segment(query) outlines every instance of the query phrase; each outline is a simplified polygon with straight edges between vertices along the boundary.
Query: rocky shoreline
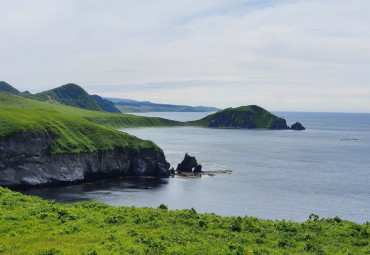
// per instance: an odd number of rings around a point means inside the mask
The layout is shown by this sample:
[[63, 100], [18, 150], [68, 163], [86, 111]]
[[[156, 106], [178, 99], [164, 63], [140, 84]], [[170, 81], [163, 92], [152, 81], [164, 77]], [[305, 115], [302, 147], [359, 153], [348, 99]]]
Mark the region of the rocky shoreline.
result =
[[137, 150], [125, 148], [116, 148], [110, 151], [101, 151], [89, 153], [69, 154], [52, 155], [48, 153], [51, 141], [54, 139], [47, 134], [40, 131], [24, 131], [24, 132], [11, 135], [0, 139], [0, 185], [5, 187], [34, 186], [41, 186], [59, 184], [65, 184], [78, 183], [108, 178], [132, 176], [144, 176], [167, 177], [170, 175], [169, 169], [170, 165], [166, 160], [162, 151], [153, 149]]

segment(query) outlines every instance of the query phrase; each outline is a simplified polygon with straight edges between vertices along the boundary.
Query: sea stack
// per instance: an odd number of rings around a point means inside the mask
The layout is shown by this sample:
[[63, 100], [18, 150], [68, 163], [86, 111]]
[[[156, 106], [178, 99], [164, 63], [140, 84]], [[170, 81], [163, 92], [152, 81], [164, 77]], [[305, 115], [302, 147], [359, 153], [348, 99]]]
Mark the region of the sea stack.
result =
[[179, 164], [178, 165], [176, 171], [181, 172], [192, 172], [197, 173], [201, 172], [202, 168], [203, 167], [199, 164], [198, 163], [195, 157], [191, 156], [186, 153], [184, 158], [182, 162]]
[[293, 130], [300, 131], [305, 130], [305, 127], [299, 122], [297, 122], [295, 123], [291, 126], [292, 131]]

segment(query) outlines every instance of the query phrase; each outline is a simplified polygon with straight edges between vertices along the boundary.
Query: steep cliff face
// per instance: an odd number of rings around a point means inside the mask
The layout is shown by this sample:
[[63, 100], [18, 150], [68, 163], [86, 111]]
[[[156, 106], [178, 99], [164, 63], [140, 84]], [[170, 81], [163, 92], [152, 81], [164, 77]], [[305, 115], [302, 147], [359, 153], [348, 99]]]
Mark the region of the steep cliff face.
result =
[[27, 131], [15, 134], [0, 139], [0, 186], [22, 186], [43, 185], [57, 183], [80, 182], [105, 178], [109, 178], [121, 176], [169, 176], [169, 164], [166, 160], [162, 151], [154, 149], [147, 149], [137, 150], [118, 147], [109, 151], [101, 151], [90, 153], [51, 155], [50, 144], [53, 138], [47, 134], [40, 131]]

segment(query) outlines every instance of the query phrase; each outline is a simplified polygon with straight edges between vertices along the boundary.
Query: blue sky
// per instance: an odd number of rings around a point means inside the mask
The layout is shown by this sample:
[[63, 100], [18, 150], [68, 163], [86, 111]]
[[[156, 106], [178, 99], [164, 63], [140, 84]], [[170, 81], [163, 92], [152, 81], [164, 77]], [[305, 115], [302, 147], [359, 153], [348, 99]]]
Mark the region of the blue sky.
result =
[[257, 104], [270, 110], [303, 111], [370, 112], [370, 18], [368, 14], [370, 0], [308, 0], [264, 1], [178, 0], [136, 1], [114, 0], [101, 1], [97, 0], [56, 0], [8, 1], [0, 0], [0, 33], [2, 37], [0, 44], [0, 80], [4, 80], [21, 90], [36, 92], [56, 87], [69, 82], [74, 82], [84, 87], [88, 92], [108, 96], [177, 104], [208, 105], [222, 107]]

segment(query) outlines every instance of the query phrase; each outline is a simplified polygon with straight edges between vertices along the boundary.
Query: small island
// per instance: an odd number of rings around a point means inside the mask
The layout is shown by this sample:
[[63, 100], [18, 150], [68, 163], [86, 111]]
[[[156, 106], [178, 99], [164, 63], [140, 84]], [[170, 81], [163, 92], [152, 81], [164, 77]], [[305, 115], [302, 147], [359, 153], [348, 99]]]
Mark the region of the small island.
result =
[[[265, 109], [259, 106], [255, 105], [251, 105], [247, 106], [243, 106], [235, 108], [228, 108], [226, 109], [207, 116], [199, 120], [186, 122], [189, 126], [198, 126], [214, 128], [229, 128], [252, 129], [259, 129], [282, 130], [286, 130], [291, 128], [287, 124], [285, 119], [278, 117]], [[304, 127], [299, 123], [300, 127], [299, 127], [297, 123], [293, 125], [295, 130], [305, 130]], [[299, 129], [297, 128], [303, 128], [304, 129]]]

